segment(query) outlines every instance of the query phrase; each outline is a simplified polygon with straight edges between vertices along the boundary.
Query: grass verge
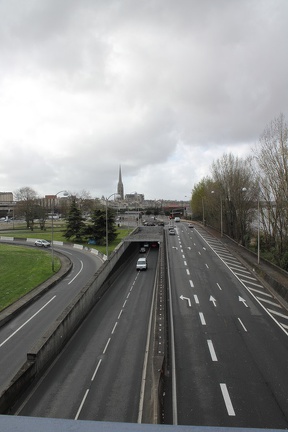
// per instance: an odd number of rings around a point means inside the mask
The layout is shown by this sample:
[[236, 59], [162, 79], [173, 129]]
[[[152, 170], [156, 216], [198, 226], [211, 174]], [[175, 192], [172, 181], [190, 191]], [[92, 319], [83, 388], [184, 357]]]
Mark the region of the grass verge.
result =
[[[30, 291], [37, 286], [45, 281], [53, 275], [52, 269], [51, 252], [27, 247], [16, 246], [12, 245], [0, 244], [0, 270], [1, 274], [0, 291], [0, 311], [2, 310]], [[54, 258], [55, 264], [55, 271], [59, 271], [61, 264], [59, 259], [56, 255]]]
[[[1, 273], [0, 290], [0, 311], [8, 306], [40, 284], [45, 281], [53, 275], [52, 269], [51, 250], [43, 250], [26, 247], [2, 244], [0, 242], [0, 269]], [[6, 237], [27, 238], [37, 238], [51, 241], [51, 230], [47, 229], [43, 231], [39, 229], [32, 231], [24, 229], [15, 229], [13, 230], [3, 230], [0, 234]], [[110, 255], [120, 242], [131, 233], [132, 229], [121, 228], [117, 232], [117, 238], [107, 246]], [[63, 226], [55, 224], [53, 231], [53, 235], [54, 241], [59, 241], [68, 242], [63, 235]], [[102, 254], [106, 254], [106, 246], [94, 245], [89, 245], [83, 241], [82, 245], [99, 250]], [[54, 256], [55, 266], [55, 271], [59, 271], [61, 264], [57, 256]]]

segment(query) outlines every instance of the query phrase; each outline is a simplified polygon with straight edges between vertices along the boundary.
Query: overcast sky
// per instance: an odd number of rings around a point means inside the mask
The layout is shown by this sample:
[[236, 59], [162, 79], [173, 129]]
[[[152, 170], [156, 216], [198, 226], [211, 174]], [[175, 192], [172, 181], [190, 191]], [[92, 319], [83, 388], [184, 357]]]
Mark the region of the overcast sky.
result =
[[121, 163], [124, 193], [138, 192], [144, 194], [146, 199], [188, 199], [195, 184], [210, 173], [211, 162], [230, 152], [243, 157], [249, 154], [266, 126], [282, 112], [288, 119], [288, 0], [0, 0], [0, 191], [13, 191], [26, 186], [33, 188], [39, 195], [54, 194], [64, 189], [74, 193], [86, 190], [92, 197], [111, 196], [117, 189], [119, 167]]

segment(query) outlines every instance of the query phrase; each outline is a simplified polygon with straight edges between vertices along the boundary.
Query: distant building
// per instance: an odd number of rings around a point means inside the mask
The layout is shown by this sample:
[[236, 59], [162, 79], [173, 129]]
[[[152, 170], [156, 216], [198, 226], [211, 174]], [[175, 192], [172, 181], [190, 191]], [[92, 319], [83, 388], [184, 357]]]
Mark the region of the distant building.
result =
[[13, 209], [15, 205], [15, 203], [13, 200], [13, 193], [11, 192], [0, 192], [0, 213], [1, 217], [12, 217], [14, 209], [13, 211]]
[[119, 177], [117, 189], [117, 192], [119, 196], [119, 199], [124, 200], [124, 188], [122, 180], [121, 166], [120, 164], [119, 171]]
[[143, 204], [144, 200], [144, 195], [142, 194], [138, 194], [136, 191], [135, 193], [127, 194], [125, 196], [125, 201], [129, 204], [133, 204], [135, 203], [139, 205], [139, 204]]

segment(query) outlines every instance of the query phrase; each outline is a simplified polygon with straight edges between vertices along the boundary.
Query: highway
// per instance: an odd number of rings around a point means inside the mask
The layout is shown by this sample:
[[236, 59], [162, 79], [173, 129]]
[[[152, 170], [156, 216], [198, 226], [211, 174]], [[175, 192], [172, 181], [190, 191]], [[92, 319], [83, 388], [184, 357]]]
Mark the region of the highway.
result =
[[173, 409], [166, 409], [164, 422], [184, 425], [265, 428], [288, 428], [288, 341], [286, 327], [288, 317], [287, 313], [247, 269], [223, 247], [221, 243], [208, 235], [206, 231], [200, 228], [189, 229], [186, 223], [175, 224], [177, 236], [168, 236], [168, 246], [170, 285], [170, 295], [172, 302], [172, 330], [175, 341], [174, 349], [171, 355], [175, 357], [172, 391]]
[[28, 351], [45, 332], [51, 324], [61, 313], [69, 303], [94, 274], [102, 263], [98, 257], [87, 252], [72, 248], [63, 246], [64, 247], [54, 247], [55, 251], [58, 250], [67, 255], [73, 263], [72, 269], [66, 277], [55, 286], [40, 297], [26, 309], [21, 312], [13, 319], [0, 328], [0, 390], [3, 390], [26, 360]]
[[[184, 425], [284, 429], [288, 428], [288, 355], [287, 312], [254, 275], [217, 240], [200, 227], [189, 229], [185, 222], [175, 223], [176, 236], [167, 235], [168, 281], [168, 313], [172, 312], [169, 320], [171, 324], [169, 345], [171, 370], [167, 370], [163, 417], [165, 424]], [[14, 410], [16, 415], [89, 420], [127, 422], [141, 422], [141, 408], [148, 335], [158, 251], [151, 248], [148, 254], [148, 271], [139, 272], [135, 270], [138, 254], [131, 256], [121, 274], [93, 309], [70, 341], [32, 391], [27, 392]]]
[[63, 351], [55, 361], [33, 391], [21, 400], [17, 409], [17, 415], [59, 418], [125, 422], [141, 422], [141, 409], [143, 390], [142, 386], [145, 382], [146, 343], [148, 334], [158, 254], [158, 249], [151, 248], [147, 254], [148, 271], [136, 272], [136, 265], [138, 252], [127, 260], [125, 270], [118, 276], [117, 280], [94, 307]]

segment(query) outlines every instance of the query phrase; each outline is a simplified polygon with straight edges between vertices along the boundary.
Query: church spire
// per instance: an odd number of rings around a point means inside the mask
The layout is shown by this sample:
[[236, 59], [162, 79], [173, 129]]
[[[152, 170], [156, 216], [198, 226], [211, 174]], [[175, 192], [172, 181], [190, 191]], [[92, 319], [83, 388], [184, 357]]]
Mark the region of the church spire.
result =
[[122, 179], [121, 166], [120, 164], [119, 171], [119, 177], [117, 189], [117, 192], [121, 199], [124, 200], [124, 189]]

